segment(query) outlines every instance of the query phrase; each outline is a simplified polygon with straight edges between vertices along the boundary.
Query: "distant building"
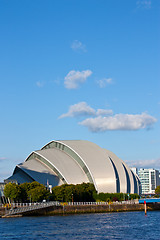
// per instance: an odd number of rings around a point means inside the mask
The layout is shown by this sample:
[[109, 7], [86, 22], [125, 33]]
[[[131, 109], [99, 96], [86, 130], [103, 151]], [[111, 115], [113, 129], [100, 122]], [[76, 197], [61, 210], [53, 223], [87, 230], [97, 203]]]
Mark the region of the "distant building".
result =
[[139, 180], [140, 178], [141, 186], [142, 194], [155, 194], [155, 188], [160, 184], [159, 179], [159, 171], [154, 169], [146, 169], [140, 168], [138, 172]]
[[3, 203], [4, 203], [4, 197], [5, 199], [4, 195], [3, 190], [4, 192], [5, 183], [0, 182], [0, 204]]

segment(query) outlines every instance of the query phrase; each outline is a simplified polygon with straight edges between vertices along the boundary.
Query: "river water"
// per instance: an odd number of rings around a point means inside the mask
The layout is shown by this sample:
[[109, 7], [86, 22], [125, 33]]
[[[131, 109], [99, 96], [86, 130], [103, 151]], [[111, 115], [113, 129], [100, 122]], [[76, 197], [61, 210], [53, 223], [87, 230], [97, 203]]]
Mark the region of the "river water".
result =
[[80, 239], [78, 240], [87, 239], [99, 240], [108, 239], [110, 240], [115, 239], [119, 239], [128, 240], [132, 239], [155, 240], [160, 240], [160, 211], [155, 211], [151, 212], [148, 212], [146, 217], [144, 212], [130, 212], [110, 213], [88, 214], [73, 215], [61, 216], [50, 216], [34, 217], [12, 218], [0, 218], [0, 240], [6, 240], [10, 239], [15, 240], [19, 239], [22, 240], [37, 240], [41, 239], [46, 240], [52, 240], [65, 239], [69, 240], [74, 239]]

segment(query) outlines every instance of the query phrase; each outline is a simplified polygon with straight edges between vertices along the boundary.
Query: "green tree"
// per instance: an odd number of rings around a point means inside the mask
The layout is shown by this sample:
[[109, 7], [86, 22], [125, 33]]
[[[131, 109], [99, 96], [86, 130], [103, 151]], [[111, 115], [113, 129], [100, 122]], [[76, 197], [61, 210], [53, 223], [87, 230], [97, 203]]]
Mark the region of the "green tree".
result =
[[75, 185], [75, 198], [74, 196], [75, 201], [82, 201], [86, 202], [89, 201], [87, 202], [92, 201], [90, 202], [94, 201], [94, 197], [93, 196], [96, 191], [94, 185], [90, 183], [81, 183], [83, 184], [79, 184]]
[[22, 191], [21, 197], [24, 203], [25, 202], [31, 201], [33, 202], [40, 201], [44, 199], [48, 199], [49, 197], [49, 192], [44, 185], [39, 183], [40, 182], [34, 181], [30, 183], [24, 183], [20, 185], [20, 186], [22, 190], [21, 193]]
[[155, 192], [158, 196], [160, 193], [160, 186], [157, 186], [155, 190]]
[[[95, 193], [94, 195], [94, 199], [97, 201], [108, 201], [106, 202], [115, 201], [119, 201], [128, 200], [128, 194], [124, 193], [126, 194], [122, 193], [98, 193], [100, 194]], [[139, 195], [137, 194], [130, 194], [129, 197], [129, 199], [135, 199], [139, 198]]]
[[21, 201], [21, 190], [20, 186], [14, 183], [9, 183], [5, 185], [4, 192], [5, 197], [9, 198], [10, 200], [16, 202]]
[[17, 201], [24, 202], [33, 201], [31, 202], [41, 201], [44, 199], [46, 199], [47, 200], [50, 196], [51, 195], [51, 199], [53, 200], [53, 198], [49, 191], [49, 190], [45, 189], [47, 188], [42, 184], [39, 183], [35, 181], [31, 183], [25, 183], [18, 185], [14, 183], [9, 183], [5, 185], [4, 192], [5, 196], [11, 199], [12, 201], [17, 202]]
[[21, 184], [20, 183], [21, 191], [21, 198], [22, 202], [28, 202], [29, 200], [28, 192], [30, 189], [30, 187], [31, 183], [26, 183], [28, 182]]
[[45, 186], [42, 184], [41, 183], [38, 187], [38, 184], [35, 188], [31, 188], [27, 193], [29, 199], [33, 202], [38, 202], [43, 200], [44, 199], [48, 199], [49, 195], [49, 190], [47, 190]]
[[46, 187], [44, 185], [39, 183], [40, 182], [34, 181], [30, 183], [29, 184], [29, 189], [33, 189], [37, 187]]
[[140, 197], [138, 194], [134, 193], [135, 194], [130, 194], [130, 198], [131, 200], [134, 199], [139, 199]]
[[56, 201], [65, 201], [65, 188], [67, 185], [68, 184], [64, 184], [64, 185], [53, 187], [52, 191], [52, 195], [53, 195]]
[[75, 186], [72, 184], [68, 185], [66, 185], [64, 191], [64, 201], [67, 202], [72, 202], [72, 198], [74, 200], [73, 198], [75, 193]]
[[72, 200], [75, 201], [94, 201], [94, 197], [93, 196], [94, 192], [96, 192], [94, 185], [90, 183], [83, 183], [81, 184], [74, 185], [72, 184], [66, 184], [59, 186], [53, 187], [52, 192], [53, 196], [54, 194], [54, 199], [58, 201], [71, 202]]

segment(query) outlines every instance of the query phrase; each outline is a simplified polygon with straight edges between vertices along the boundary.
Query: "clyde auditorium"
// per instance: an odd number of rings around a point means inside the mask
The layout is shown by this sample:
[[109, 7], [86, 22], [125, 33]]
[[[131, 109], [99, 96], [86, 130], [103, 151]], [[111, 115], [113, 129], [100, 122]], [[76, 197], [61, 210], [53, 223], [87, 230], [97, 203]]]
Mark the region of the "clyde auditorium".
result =
[[130, 168], [120, 159], [112, 152], [108, 150], [104, 149], [100, 147], [94, 143], [88, 141], [80, 140], [65, 140], [63, 141], [52, 141], [47, 144], [38, 151], [33, 151], [27, 158], [24, 162], [16, 166], [12, 176], [5, 180], [5, 182], [16, 182], [20, 184], [26, 182], [38, 181], [40, 183], [46, 185], [47, 181], [52, 187], [64, 184], [79, 184], [84, 182], [86, 183], [88, 182], [93, 183], [98, 193], [102, 192], [107, 193], [140, 193], [140, 182], [138, 176], [134, 174]]

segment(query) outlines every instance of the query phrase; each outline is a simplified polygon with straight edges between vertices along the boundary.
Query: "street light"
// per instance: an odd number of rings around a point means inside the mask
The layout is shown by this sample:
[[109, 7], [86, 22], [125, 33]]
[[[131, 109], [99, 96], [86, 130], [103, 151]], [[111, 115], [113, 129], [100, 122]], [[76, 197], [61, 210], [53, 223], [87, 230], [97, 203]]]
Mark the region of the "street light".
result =
[[30, 196], [30, 206], [31, 204], [31, 194]]
[[73, 204], [73, 192], [72, 194], [72, 206]]

